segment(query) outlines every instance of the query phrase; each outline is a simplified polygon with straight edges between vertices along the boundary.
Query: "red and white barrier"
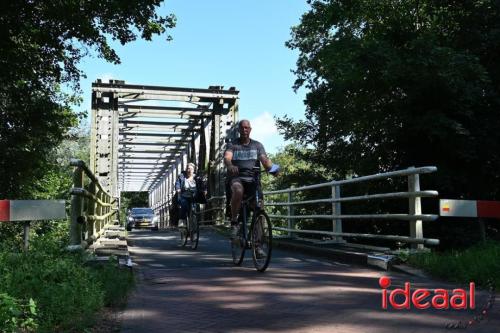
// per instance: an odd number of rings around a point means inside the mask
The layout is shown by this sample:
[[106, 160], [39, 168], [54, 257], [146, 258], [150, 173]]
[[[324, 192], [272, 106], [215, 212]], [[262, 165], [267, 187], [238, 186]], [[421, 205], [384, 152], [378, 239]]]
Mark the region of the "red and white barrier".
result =
[[491, 218], [500, 218], [500, 201], [469, 200], [440, 199], [440, 216], [461, 217], [468, 217]]
[[47, 220], [56, 219], [62, 219], [66, 218], [65, 201], [63, 200], [0, 200], [0, 222], [23, 221]]

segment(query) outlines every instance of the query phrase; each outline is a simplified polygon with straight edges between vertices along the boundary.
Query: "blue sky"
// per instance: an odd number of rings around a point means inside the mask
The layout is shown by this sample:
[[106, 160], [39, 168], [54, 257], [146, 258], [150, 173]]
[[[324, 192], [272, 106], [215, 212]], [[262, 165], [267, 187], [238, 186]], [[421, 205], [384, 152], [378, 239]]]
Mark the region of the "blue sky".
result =
[[274, 125], [273, 116], [289, 115], [296, 119], [303, 118], [305, 90], [301, 89], [296, 94], [292, 88], [295, 77], [291, 70], [295, 68], [298, 52], [285, 47], [284, 43], [290, 38], [290, 28], [300, 22], [301, 15], [307, 11], [308, 7], [305, 1], [293, 0], [254, 0], [250, 1], [234, 0], [173, 0], [164, 2], [159, 11], [161, 14], [172, 13], [177, 16], [177, 26], [170, 31], [174, 41], [166, 42], [164, 37], [155, 37], [152, 42], [139, 40], [124, 46], [118, 44], [114, 46], [122, 61], [121, 65], [112, 65], [99, 58], [87, 58], [80, 65], [89, 78], [80, 81], [84, 94], [84, 102], [79, 109], [90, 110], [91, 83], [98, 78], [107, 79], [120, 79], [131, 84], [205, 88], [211, 85], [222, 85], [226, 88], [233, 86], [240, 90], [240, 99], [239, 103], [240, 119], [245, 118], [252, 120], [252, 137], [263, 142], [269, 152], [275, 152], [278, 147], [283, 145], [283, 139], [278, 135]]

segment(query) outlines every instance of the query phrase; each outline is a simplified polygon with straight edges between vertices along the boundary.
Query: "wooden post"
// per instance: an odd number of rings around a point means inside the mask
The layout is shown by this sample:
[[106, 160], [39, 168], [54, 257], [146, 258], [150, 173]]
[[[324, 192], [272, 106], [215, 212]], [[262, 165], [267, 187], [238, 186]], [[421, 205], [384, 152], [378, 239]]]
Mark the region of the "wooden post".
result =
[[483, 218], [479, 218], [478, 220], [480, 229], [480, 238], [482, 242], [485, 242], [486, 240], [486, 233], [485, 220]]
[[[80, 246], [82, 241], [81, 236], [81, 226], [78, 222], [78, 218], [82, 215], [83, 202], [83, 198], [77, 195], [73, 194], [72, 196], [71, 207], [70, 236], [70, 246]], [[83, 171], [81, 167], [75, 167], [73, 175], [73, 184], [74, 188], [83, 188]]]

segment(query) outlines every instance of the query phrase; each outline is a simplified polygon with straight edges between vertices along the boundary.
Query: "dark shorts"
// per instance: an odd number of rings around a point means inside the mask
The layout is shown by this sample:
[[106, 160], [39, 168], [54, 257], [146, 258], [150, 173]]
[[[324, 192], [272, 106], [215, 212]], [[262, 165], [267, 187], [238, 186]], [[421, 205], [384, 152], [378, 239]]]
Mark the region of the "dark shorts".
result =
[[253, 178], [241, 177], [234, 177], [229, 180], [229, 189], [231, 189], [231, 186], [235, 183], [239, 183], [243, 186], [244, 190], [244, 194], [247, 196], [255, 195], [256, 189], [257, 184]]

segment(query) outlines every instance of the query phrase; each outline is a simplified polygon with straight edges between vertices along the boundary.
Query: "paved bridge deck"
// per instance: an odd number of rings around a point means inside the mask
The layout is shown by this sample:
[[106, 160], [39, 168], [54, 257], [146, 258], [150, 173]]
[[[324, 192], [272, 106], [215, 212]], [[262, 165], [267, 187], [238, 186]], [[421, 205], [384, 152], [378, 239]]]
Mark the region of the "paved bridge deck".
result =
[[[139, 276], [138, 286], [122, 316], [122, 332], [362, 332], [451, 332], [444, 326], [449, 322], [472, 319], [473, 311], [439, 310], [381, 310], [381, 292], [377, 280], [384, 275], [390, 276], [394, 287], [401, 287], [407, 280], [417, 287], [437, 288], [441, 287], [450, 288], [463, 287], [397, 273], [380, 271], [366, 267], [343, 263], [292, 252], [275, 249], [269, 269], [263, 274], [255, 271], [249, 252], [241, 268], [231, 264], [228, 239], [210, 229], [202, 229], [199, 248], [195, 251], [178, 246], [178, 233], [172, 230], [156, 232], [134, 230], [129, 236], [129, 249]], [[467, 329], [468, 332], [498, 332], [500, 325], [500, 307], [497, 303], [490, 312], [488, 319]], [[476, 301], [479, 308], [488, 296], [485, 292], [477, 291]]]

